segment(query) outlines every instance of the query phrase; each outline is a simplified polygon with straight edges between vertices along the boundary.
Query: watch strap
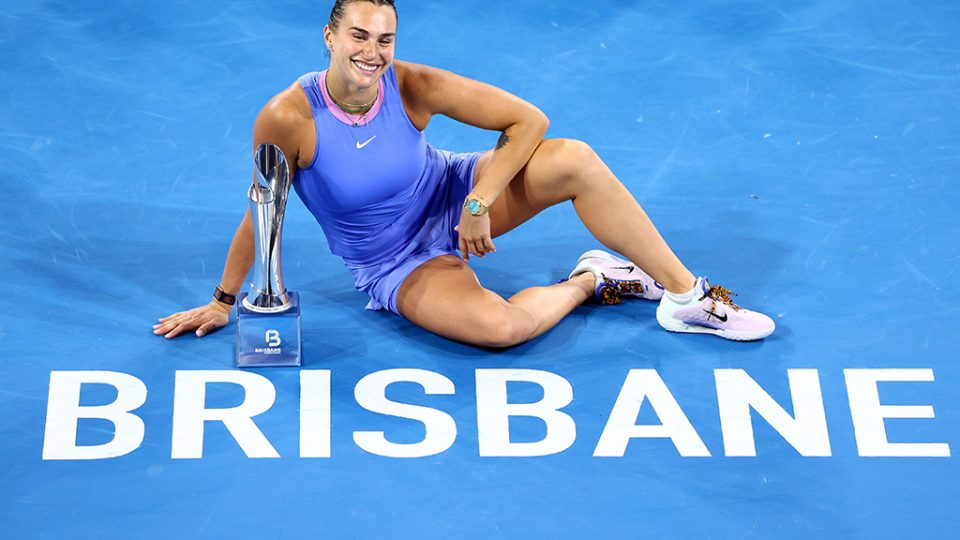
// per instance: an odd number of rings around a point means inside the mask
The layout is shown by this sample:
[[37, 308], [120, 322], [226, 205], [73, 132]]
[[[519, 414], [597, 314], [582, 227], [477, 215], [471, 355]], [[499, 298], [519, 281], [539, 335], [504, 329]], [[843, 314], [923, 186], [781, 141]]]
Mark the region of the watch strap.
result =
[[213, 298], [219, 302], [231, 306], [235, 305], [236, 301], [236, 295], [231, 294], [227, 293], [218, 285], [215, 290], [213, 294]]

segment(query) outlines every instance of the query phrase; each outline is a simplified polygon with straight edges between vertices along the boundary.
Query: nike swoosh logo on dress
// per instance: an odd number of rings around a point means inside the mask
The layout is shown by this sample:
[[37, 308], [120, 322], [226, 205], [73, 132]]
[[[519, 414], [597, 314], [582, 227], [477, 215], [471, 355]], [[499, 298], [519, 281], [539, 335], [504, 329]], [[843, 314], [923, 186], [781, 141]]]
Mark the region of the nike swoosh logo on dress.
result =
[[358, 150], [362, 149], [371, 142], [378, 136], [374, 135], [373, 137], [362, 143], [358, 141], [356, 143], [356, 147]]

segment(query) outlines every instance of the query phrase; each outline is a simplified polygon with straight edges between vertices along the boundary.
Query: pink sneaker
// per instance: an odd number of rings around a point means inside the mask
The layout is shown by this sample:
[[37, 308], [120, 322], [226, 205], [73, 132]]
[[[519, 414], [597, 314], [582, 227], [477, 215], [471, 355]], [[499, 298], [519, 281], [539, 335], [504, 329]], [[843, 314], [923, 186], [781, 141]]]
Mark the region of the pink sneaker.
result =
[[663, 287], [633, 263], [601, 250], [590, 250], [581, 255], [575, 268], [570, 274], [570, 278], [585, 272], [592, 272], [596, 277], [595, 297], [598, 302], [604, 304], [620, 304], [623, 297], [634, 297], [652, 300], [660, 300], [664, 293]]
[[719, 285], [710, 286], [706, 279], [702, 277], [697, 280], [694, 291], [689, 292], [689, 299], [683, 299], [683, 295], [665, 294], [657, 310], [657, 320], [662, 327], [673, 332], [706, 333], [713, 334], [726, 339], [741, 341], [759, 340], [768, 336], [775, 330], [775, 323], [771, 318], [761, 313], [748, 310], [733, 303], [729, 296], [735, 294]]

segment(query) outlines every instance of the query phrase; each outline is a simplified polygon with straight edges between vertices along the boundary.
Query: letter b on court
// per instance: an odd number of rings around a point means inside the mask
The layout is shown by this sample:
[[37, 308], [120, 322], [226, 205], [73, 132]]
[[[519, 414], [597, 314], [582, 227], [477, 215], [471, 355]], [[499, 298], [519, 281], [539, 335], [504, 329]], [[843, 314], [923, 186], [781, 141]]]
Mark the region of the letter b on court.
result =
[[[47, 460], [86, 460], [112, 458], [127, 454], [138, 448], [143, 441], [145, 429], [143, 420], [130, 412], [145, 404], [148, 389], [141, 380], [129, 374], [106, 371], [51, 371], [42, 459]], [[76, 442], [79, 422], [81, 418], [106, 420], [114, 424], [114, 438], [104, 444], [79, 446]], [[82, 384], [100, 384], [111, 385], [116, 389], [117, 397], [112, 403], [93, 406], [80, 406]]]

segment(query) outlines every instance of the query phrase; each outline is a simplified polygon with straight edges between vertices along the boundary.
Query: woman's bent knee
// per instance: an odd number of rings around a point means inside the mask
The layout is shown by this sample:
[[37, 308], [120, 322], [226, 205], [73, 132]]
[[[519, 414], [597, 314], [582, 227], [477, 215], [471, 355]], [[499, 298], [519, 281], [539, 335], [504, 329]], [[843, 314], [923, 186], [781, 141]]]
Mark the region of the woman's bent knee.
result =
[[554, 170], [554, 181], [561, 183], [571, 196], [577, 191], [585, 186], [585, 182], [589, 182], [602, 174], [604, 167], [602, 160], [590, 145], [582, 141], [574, 139], [555, 139], [551, 149], [551, 154]]
[[599, 161], [599, 157], [595, 150], [587, 143], [583, 141], [575, 139], [559, 139], [558, 157], [568, 163], [571, 168], [577, 170], [588, 169], [596, 165]]
[[532, 315], [520, 308], [510, 307], [505, 309], [503, 314], [489, 315], [484, 316], [477, 326], [473, 342], [478, 345], [496, 348], [507, 348], [525, 342], [533, 336], [536, 329], [536, 323]]

